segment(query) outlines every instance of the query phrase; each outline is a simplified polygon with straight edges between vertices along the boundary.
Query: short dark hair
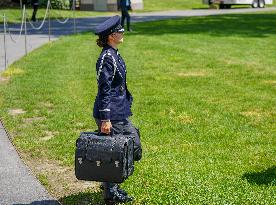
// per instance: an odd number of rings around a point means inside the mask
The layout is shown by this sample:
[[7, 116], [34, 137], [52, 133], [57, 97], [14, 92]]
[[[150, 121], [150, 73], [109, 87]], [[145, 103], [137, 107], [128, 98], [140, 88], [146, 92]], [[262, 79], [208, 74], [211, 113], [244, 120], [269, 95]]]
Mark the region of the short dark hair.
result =
[[98, 39], [97, 38], [96, 42], [99, 47], [105, 47], [107, 45], [108, 41], [108, 36], [106, 36], [100, 35]]

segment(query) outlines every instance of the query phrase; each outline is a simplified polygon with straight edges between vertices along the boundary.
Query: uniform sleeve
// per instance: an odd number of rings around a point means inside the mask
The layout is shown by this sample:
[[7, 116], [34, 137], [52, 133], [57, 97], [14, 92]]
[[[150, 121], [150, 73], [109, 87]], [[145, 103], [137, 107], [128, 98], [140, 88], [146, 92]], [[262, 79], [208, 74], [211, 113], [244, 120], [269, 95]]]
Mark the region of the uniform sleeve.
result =
[[114, 68], [113, 61], [111, 56], [105, 56], [101, 65], [100, 66], [98, 73], [98, 77], [99, 97], [99, 106], [100, 120], [109, 120], [110, 118], [110, 99], [111, 89], [111, 85], [113, 78], [114, 72]]

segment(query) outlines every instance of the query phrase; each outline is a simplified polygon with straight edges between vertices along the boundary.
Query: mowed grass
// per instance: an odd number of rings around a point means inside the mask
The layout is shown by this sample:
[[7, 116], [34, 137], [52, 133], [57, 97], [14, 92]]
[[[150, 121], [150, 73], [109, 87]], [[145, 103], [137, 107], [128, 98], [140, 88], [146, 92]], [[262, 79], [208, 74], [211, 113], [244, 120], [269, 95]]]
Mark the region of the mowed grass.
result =
[[143, 2], [145, 11], [151, 11], [170, 10], [179, 10], [204, 8], [208, 8], [208, 5], [203, 4], [201, 0], [168, 0], [144, 0]]
[[[135, 173], [122, 186], [136, 198], [134, 204], [276, 204], [276, 57], [276, 13], [263, 13], [186, 18], [134, 24], [133, 28], [137, 32], [125, 34], [125, 41], [119, 49], [126, 62], [128, 70], [128, 86], [134, 96], [133, 115], [131, 119], [141, 130], [143, 149], [143, 160], [135, 165]], [[58, 162], [64, 167], [74, 168], [74, 157], [75, 141], [81, 131], [93, 131], [96, 126], [91, 116], [94, 99], [97, 92], [95, 66], [100, 50], [95, 44], [96, 37], [90, 34], [66, 37], [38, 49], [14, 64], [3, 74], [0, 89], [0, 115], [12, 137], [15, 144], [27, 161], [32, 160], [35, 167], [40, 167], [45, 162]], [[61, 187], [62, 183], [52, 183], [51, 176], [39, 169], [35, 172], [46, 187], [65, 204], [103, 204], [99, 190], [87, 189], [70, 191], [66, 186], [62, 193], [57, 193], [55, 187]], [[54, 167], [54, 172], [59, 173], [59, 169]]]

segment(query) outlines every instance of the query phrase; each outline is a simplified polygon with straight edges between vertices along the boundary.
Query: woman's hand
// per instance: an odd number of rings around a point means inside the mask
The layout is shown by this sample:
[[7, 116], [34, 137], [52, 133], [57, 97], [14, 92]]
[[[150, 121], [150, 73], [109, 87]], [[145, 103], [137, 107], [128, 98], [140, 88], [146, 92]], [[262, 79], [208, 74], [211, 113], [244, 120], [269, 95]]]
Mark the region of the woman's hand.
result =
[[106, 134], [110, 134], [112, 127], [112, 125], [110, 121], [102, 121], [101, 128], [101, 132]]

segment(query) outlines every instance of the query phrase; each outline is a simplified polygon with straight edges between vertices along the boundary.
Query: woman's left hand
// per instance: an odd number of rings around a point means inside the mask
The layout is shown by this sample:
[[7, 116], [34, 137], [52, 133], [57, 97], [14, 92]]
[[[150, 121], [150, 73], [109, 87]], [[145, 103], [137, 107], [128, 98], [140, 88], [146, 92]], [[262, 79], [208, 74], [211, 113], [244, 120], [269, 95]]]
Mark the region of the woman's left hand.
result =
[[110, 134], [112, 127], [112, 125], [110, 121], [103, 121], [101, 125], [101, 132], [106, 134]]

